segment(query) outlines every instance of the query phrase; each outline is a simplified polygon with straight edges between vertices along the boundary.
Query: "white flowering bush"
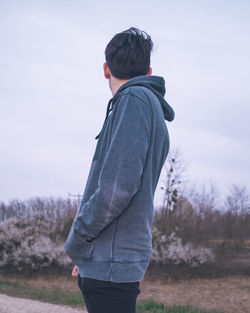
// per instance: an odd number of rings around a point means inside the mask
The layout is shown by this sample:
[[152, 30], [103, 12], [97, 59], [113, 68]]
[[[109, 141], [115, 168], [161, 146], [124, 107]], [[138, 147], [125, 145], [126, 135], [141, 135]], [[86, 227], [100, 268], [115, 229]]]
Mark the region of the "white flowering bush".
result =
[[0, 224], [0, 267], [7, 267], [14, 270], [38, 270], [51, 267], [67, 267], [71, 262], [65, 251], [63, 242], [56, 242], [50, 226], [47, 222], [41, 215], [37, 215], [31, 220], [23, 220], [13, 217]]
[[[37, 214], [31, 218], [24, 219], [12, 217], [4, 222], [0, 223], [0, 268], [8, 267], [8, 269], [20, 271], [25, 270], [29, 270], [36, 271], [47, 268], [68, 268], [72, 266], [72, 262], [64, 250], [64, 238], [57, 235], [55, 227], [42, 215]], [[188, 264], [193, 267], [197, 266], [204, 263], [212, 262], [214, 259], [214, 255], [211, 249], [206, 248], [189, 243], [183, 245], [181, 239], [177, 237], [174, 232], [168, 236], [161, 234], [154, 225], [152, 229], [153, 241], [153, 246], [152, 261], [161, 264]]]
[[153, 225], [152, 231], [153, 239], [153, 243], [152, 262], [159, 264], [165, 264], [163, 265], [173, 264], [177, 265], [182, 264], [187, 264], [192, 267], [196, 267], [202, 264], [207, 263], [214, 262], [215, 256], [211, 249], [200, 246], [196, 246], [192, 243], [182, 244], [182, 240], [176, 236], [175, 232], [173, 232], [168, 236], [161, 234], [157, 228]]

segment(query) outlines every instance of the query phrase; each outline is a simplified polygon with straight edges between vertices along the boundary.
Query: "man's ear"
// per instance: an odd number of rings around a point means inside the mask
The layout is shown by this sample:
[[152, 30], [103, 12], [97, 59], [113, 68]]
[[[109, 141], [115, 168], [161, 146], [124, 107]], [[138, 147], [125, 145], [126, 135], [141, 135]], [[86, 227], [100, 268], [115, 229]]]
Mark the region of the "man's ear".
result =
[[147, 75], [151, 75], [152, 73], [152, 68], [150, 66], [147, 74]]
[[111, 75], [110, 70], [108, 66], [107, 62], [104, 62], [103, 66], [104, 74], [105, 78], [108, 79], [110, 78], [110, 73]]

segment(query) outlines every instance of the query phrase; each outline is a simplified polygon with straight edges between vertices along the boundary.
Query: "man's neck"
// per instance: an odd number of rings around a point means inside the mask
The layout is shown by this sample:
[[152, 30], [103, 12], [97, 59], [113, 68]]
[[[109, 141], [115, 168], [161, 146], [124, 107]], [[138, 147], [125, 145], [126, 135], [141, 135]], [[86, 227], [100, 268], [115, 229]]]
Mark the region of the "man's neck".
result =
[[114, 96], [118, 89], [125, 83], [130, 79], [118, 79], [111, 75], [110, 79], [109, 80], [109, 84], [112, 94], [112, 96]]

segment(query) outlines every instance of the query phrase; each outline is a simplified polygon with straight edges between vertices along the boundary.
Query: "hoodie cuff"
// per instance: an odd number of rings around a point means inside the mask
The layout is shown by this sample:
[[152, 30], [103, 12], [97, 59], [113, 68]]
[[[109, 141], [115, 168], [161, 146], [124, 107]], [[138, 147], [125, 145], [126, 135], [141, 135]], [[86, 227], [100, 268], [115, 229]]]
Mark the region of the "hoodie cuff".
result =
[[93, 245], [87, 240], [92, 240], [89, 237], [80, 235], [77, 233], [72, 224], [72, 226], [67, 239], [65, 243], [64, 247], [67, 253], [74, 263], [74, 264], [78, 265], [81, 260], [84, 259], [89, 259], [91, 255], [93, 249]]

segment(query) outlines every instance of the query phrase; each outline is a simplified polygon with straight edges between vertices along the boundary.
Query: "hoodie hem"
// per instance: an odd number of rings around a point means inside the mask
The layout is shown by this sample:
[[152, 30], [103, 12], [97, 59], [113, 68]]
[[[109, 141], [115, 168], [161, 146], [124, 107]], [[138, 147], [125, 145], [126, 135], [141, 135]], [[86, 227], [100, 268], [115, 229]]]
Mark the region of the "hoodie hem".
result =
[[100, 280], [115, 282], [135, 282], [140, 281], [143, 279], [150, 262], [150, 260], [131, 262], [101, 261], [89, 260], [85, 260], [82, 265], [78, 266], [78, 272], [81, 277], [86, 277], [95, 279]]

